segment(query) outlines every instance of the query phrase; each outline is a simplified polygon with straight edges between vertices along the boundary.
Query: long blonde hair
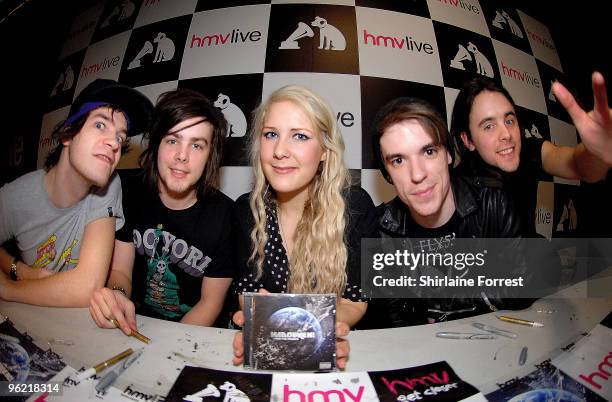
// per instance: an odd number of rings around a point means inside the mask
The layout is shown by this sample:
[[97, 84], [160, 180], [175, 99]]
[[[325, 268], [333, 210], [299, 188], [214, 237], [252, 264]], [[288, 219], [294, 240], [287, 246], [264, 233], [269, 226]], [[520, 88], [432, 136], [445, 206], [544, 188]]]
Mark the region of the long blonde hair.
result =
[[300, 86], [285, 86], [272, 93], [269, 97], [255, 112], [251, 135], [250, 156], [255, 178], [253, 190], [250, 199], [250, 206], [255, 222], [251, 235], [251, 240], [254, 247], [249, 261], [256, 263], [258, 279], [263, 275], [264, 249], [268, 239], [266, 232], [267, 214], [273, 212], [269, 207], [276, 208], [276, 200], [262, 169], [260, 159], [261, 136], [266, 114], [272, 104], [282, 101], [290, 101], [301, 109], [311, 121], [313, 127], [319, 134], [326, 157], [311, 183], [309, 190], [309, 196], [296, 229], [295, 245], [289, 261], [289, 269], [290, 275], [287, 288], [290, 293], [334, 293], [342, 296], [346, 282], [347, 249], [344, 240], [344, 232], [346, 224], [345, 204], [343, 193], [350, 184], [350, 177], [343, 160], [344, 143], [334, 115], [329, 106], [317, 95], [308, 89]]

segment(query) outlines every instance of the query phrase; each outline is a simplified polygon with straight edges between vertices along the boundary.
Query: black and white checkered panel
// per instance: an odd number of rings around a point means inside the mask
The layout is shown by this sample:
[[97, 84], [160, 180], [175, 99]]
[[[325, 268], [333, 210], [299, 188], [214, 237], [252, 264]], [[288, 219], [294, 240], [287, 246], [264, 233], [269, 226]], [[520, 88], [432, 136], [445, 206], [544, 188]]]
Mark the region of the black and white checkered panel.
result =
[[[449, 117], [454, 101], [463, 82], [478, 74], [491, 77], [504, 85], [516, 101], [525, 137], [540, 136], [558, 144], [576, 145], [577, 134], [568, 116], [551, 93], [551, 82], [563, 78], [561, 64], [549, 30], [535, 18], [498, 1], [458, 0], [417, 0], [406, 2], [370, 0], [307, 1], [109, 0], [87, 10], [76, 18], [56, 65], [57, 81], [50, 83], [48, 111], [43, 120], [38, 152], [39, 167], [52, 145], [50, 135], [52, 127], [67, 115], [70, 102], [79, 91], [96, 78], [110, 78], [138, 88], [154, 102], [161, 93], [179, 87], [193, 88], [205, 94], [221, 109], [231, 125], [222, 171], [222, 190], [234, 198], [250, 189], [252, 178], [245, 151], [252, 110], [274, 90], [286, 84], [302, 84], [317, 92], [333, 106], [347, 146], [345, 159], [353, 175], [378, 203], [391, 199], [395, 193], [374, 167], [370, 131], [373, 116], [380, 106], [397, 96], [418, 96], [430, 101]], [[542, 174], [538, 194], [537, 228], [546, 237], [571, 234], [580, 223], [580, 199], [574, 182]], [[119, 168], [134, 168], [145, 144], [136, 136], [132, 141], [132, 151], [122, 158]]]

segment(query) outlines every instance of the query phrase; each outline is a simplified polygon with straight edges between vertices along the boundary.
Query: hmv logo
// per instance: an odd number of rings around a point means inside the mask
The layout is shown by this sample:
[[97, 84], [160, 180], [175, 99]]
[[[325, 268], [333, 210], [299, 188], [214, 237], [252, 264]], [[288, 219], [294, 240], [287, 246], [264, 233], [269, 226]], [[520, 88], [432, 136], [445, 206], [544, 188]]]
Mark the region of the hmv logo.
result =
[[502, 68], [502, 74], [508, 77], [516, 80], [521, 81], [537, 88], [541, 88], [540, 80], [536, 77], [532, 76], [529, 72], [516, 69], [506, 66], [503, 61], [501, 62]]
[[217, 388], [214, 384], [209, 384], [203, 389], [193, 394], [187, 395], [183, 397], [183, 401], [194, 402], [203, 402], [204, 398], [221, 398], [221, 391], [225, 392], [223, 402], [249, 402], [250, 398], [245, 393], [239, 389], [233, 383], [226, 381]]
[[127, 0], [122, 0], [116, 5], [108, 16], [100, 26], [102, 29], [111, 25], [111, 24], [120, 22], [129, 18], [134, 14], [136, 6], [135, 6], [134, 2]]
[[553, 44], [545, 38], [538, 34], [534, 32], [527, 30], [527, 33], [530, 38], [535, 42], [540, 44], [552, 50], [556, 50]]
[[511, 33], [519, 38], [523, 38], [524, 36], [519, 26], [510, 16], [505, 10], [496, 10], [495, 16], [492, 22], [492, 25], [497, 28], [504, 30], [509, 30]]
[[66, 69], [59, 75], [58, 79], [51, 92], [50, 96], [52, 97], [60, 93], [71, 89], [74, 83], [75, 74], [71, 66], [67, 65]]
[[156, 400], [156, 395], [152, 394], [146, 394], [135, 390], [130, 387], [132, 386], [128, 386], [122, 391], [121, 395], [129, 399], [136, 401], [151, 401]]
[[460, 8], [470, 12], [473, 12], [475, 14], [480, 14], [480, 10], [476, 5], [472, 4], [465, 0], [439, 0], [439, 2], [458, 8]]
[[228, 128], [226, 137], [244, 137], [247, 131], [247, 120], [242, 110], [230, 100], [229, 96], [219, 93], [217, 99], [214, 103], [214, 106], [220, 109], [228, 123]]
[[450, 62], [450, 67], [461, 70], [466, 70], [464, 62], [474, 62], [476, 73], [492, 78], [495, 76], [492, 65], [489, 61], [478, 49], [472, 42], [468, 42], [467, 47], [460, 44], [458, 46], [458, 50], [455, 56]]
[[552, 222], [552, 213], [546, 208], [544, 208], [540, 207], [536, 209], [535, 214], [535, 220], [536, 224], [543, 224], [550, 225]]
[[141, 49], [133, 60], [129, 64], [127, 70], [138, 68], [143, 66], [142, 63], [143, 56], [154, 53], [153, 59], [152, 63], [158, 63], [172, 60], [175, 53], [175, 46], [173, 41], [163, 32], [159, 32], [153, 40], [156, 46], [156, 49], [150, 41], [146, 40]]
[[602, 384], [606, 386], [606, 383], [609, 379], [611, 375], [612, 369], [612, 352], [608, 352], [606, 356], [602, 358], [601, 362], [598, 365], [596, 370], [587, 375], [583, 374], [579, 374], [579, 378], [586, 382], [596, 389], [602, 389]]
[[577, 213], [573, 203], [573, 200], [570, 198], [567, 203], [563, 205], [563, 210], [560, 218], [558, 223], [556, 227], [556, 231], [575, 230], [577, 227]]
[[283, 388], [283, 402], [311, 402], [315, 401], [328, 402], [351, 402], [349, 401], [360, 402], [364, 392], [364, 385], [359, 386], [358, 390], [354, 394], [349, 388], [343, 388], [339, 390], [334, 389], [325, 391], [323, 390], [316, 390], [305, 392], [290, 389], [289, 385], [285, 384]]
[[206, 47], [224, 47], [230, 45], [244, 44], [251, 42], [258, 42], [261, 38], [261, 32], [258, 30], [243, 32], [238, 28], [234, 28], [231, 32], [225, 34], [219, 33], [200, 36], [193, 34], [189, 47], [192, 48], [197, 47], [201, 48]]
[[534, 124], [533, 123], [531, 129], [527, 129], [527, 128], [524, 129], [525, 137], [526, 138], [536, 138], [541, 139], [543, 138], [539, 131], [538, 127]]
[[[328, 23], [326, 19], [318, 16], [317, 15], [310, 25], [319, 29], [319, 45], [317, 49], [341, 51], [346, 49], [346, 39], [340, 30], [334, 26]], [[299, 21], [298, 26], [290, 36], [280, 44], [279, 49], [284, 50], [293, 50], [300, 49], [298, 41], [304, 38], [310, 37], [311, 38], [315, 36], [313, 29], [307, 24]]]
[[373, 34], [364, 29], [363, 32], [363, 42], [365, 45], [369, 45], [377, 47], [394, 48], [411, 52], [433, 54], [434, 50], [433, 46], [429, 43], [419, 41], [408, 35], [402, 37], [379, 35]]
[[80, 77], [83, 78], [88, 76], [88, 75], [100, 72], [110, 68], [117, 67], [121, 58], [120, 56], [116, 56], [110, 59], [104, 56], [103, 61], [83, 67], [81, 71]]

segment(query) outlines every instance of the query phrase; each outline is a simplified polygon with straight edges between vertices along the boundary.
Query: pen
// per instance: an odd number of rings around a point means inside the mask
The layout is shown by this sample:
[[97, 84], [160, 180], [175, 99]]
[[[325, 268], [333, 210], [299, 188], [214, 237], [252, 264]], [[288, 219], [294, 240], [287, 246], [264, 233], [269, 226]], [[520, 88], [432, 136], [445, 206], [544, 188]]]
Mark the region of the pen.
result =
[[541, 327], [545, 326], [542, 323], [516, 318], [505, 316], [501, 315], [503, 316], [497, 316], [497, 318], [503, 321], [518, 324], [535, 327]]
[[481, 323], [476, 322], [472, 324], [472, 325], [477, 328], [491, 333], [493, 334], [502, 336], [507, 337], [512, 339], [516, 339], [518, 335], [516, 333], [506, 330], [501, 329]]
[[[132, 330], [129, 336], [135, 337], [137, 339], [143, 342], [144, 343], [149, 344], [150, 342], [150, 338], [147, 337], [138, 332], [139, 331]], [[119, 328], [119, 324], [117, 320], [116, 319], [112, 319], [111, 322], [118, 328]]]
[[126, 350], [91, 368], [77, 374], [76, 379], [79, 382], [84, 380], [98, 373], [107, 367], [118, 362], [119, 361], [133, 353], [133, 350], [130, 348]]
[[448, 339], [467, 339], [471, 340], [492, 339], [496, 339], [497, 337], [491, 334], [469, 333], [447, 332], [437, 332], [436, 337]]
[[141, 348], [136, 351], [124, 361], [116, 366], [114, 369], [105, 374], [105, 376], [101, 378], [95, 388], [99, 393], [105, 392], [108, 387], [111, 386], [121, 373], [127, 369], [132, 363], [138, 359], [143, 352], [144, 348]]

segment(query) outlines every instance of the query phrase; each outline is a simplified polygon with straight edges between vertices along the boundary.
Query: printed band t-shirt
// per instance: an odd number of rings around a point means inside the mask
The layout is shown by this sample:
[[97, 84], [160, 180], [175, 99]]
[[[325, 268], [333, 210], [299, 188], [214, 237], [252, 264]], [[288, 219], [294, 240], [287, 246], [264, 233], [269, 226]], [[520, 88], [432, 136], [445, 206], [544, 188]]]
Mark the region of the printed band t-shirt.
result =
[[93, 187], [89, 194], [75, 205], [67, 208], [58, 208], [52, 204], [44, 187], [44, 178], [47, 173], [43, 170], [38, 170], [22, 176], [0, 188], [0, 244], [10, 239], [14, 238], [20, 251], [21, 258], [26, 264], [35, 268], [42, 268], [58, 272], [73, 269], [78, 264], [80, 249], [85, 228], [92, 221], [107, 217], [115, 217], [115, 229], [120, 229], [124, 224], [122, 204], [121, 182], [116, 173], [111, 177], [107, 186], [102, 188]]
[[232, 200], [218, 190], [198, 201], [192, 206], [184, 210], [171, 210], [164, 206], [158, 195], [153, 193], [143, 185], [141, 176], [126, 179], [124, 187], [126, 225], [117, 235], [117, 239], [126, 242], [133, 242], [136, 251], [132, 282], [132, 300], [136, 303], [137, 313], [168, 320], [178, 321], [200, 300], [203, 277], [233, 278], [233, 269], [229, 261], [230, 249], [230, 221]]

